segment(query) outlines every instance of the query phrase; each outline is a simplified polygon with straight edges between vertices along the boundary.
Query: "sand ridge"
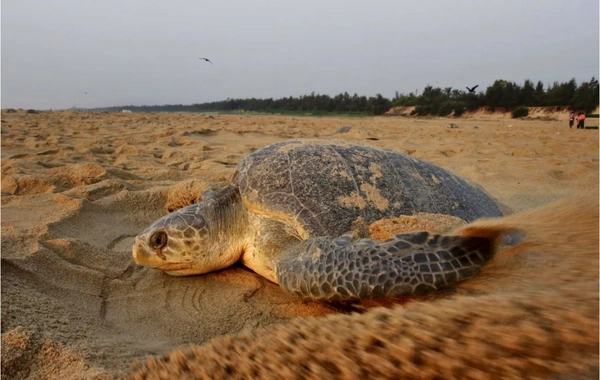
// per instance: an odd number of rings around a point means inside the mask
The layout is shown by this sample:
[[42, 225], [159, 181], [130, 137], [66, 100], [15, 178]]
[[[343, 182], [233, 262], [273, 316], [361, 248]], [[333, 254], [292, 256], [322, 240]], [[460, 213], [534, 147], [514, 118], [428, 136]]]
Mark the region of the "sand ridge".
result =
[[[266, 327], [298, 317], [323, 316], [340, 312], [324, 304], [303, 302], [283, 293], [278, 287], [240, 266], [207, 275], [180, 279], [134, 265], [130, 255], [134, 236], [169, 210], [188, 204], [212, 184], [222, 185], [230, 179], [238, 162], [247, 154], [270, 143], [295, 138], [325, 138], [346, 124], [365, 129], [380, 140], [364, 140], [364, 134], [337, 137], [407, 153], [437, 164], [473, 182], [480, 184], [507, 209], [521, 212], [563, 197], [575, 197], [598, 189], [598, 131], [572, 131], [562, 122], [492, 119], [452, 119], [459, 129], [446, 129], [450, 119], [376, 118], [331, 118], [241, 115], [163, 114], [76, 113], [71, 111], [28, 114], [23, 111], [13, 113], [2, 112], [2, 334], [9, 342], [32, 341], [31, 345], [16, 343], [1, 354], [26, 358], [29, 363], [45, 363], [41, 348], [47, 342], [56, 351], [55, 376], [68, 378], [75, 368], [84, 368], [92, 374], [113, 374], [127, 369], [133, 360], [161, 353], [187, 343], [201, 344], [221, 335], [236, 333], [246, 328]], [[12, 374], [18, 379], [27, 375], [26, 365]]]

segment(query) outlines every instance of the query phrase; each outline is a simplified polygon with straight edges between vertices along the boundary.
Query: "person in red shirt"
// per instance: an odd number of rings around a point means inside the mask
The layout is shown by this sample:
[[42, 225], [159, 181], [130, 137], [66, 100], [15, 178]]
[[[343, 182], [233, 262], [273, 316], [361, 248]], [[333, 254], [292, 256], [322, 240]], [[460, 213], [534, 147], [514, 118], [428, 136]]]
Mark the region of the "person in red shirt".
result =
[[578, 121], [577, 128], [580, 129], [584, 129], [585, 113], [581, 112], [578, 115]]

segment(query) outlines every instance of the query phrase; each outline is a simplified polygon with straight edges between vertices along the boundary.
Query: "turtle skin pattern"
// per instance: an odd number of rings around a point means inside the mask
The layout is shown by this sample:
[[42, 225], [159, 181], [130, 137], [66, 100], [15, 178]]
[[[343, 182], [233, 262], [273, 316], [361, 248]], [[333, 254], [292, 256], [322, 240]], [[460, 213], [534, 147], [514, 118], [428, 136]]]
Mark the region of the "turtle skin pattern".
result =
[[493, 239], [484, 237], [453, 235], [442, 235], [425, 232], [400, 234], [389, 240], [382, 242], [367, 240], [353, 241], [350, 236], [313, 238], [302, 243], [290, 250], [277, 266], [277, 274], [280, 286], [288, 293], [306, 299], [331, 301], [342, 300], [354, 300], [376, 297], [397, 296], [428, 293], [473, 277], [495, 254], [495, 244]]

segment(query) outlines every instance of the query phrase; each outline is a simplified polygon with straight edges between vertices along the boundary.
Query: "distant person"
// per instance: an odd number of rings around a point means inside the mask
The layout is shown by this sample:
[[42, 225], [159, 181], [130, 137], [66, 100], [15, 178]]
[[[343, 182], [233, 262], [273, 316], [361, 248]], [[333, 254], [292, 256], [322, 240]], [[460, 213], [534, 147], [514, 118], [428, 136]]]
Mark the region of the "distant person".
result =
[[574, 124], [575, 115], [574, 111], [571, 111], [569, 117], [569, 127], [572, 128]]
[[585, 113], [581, 112], [578, 115], [578, 121], [577, 128], [580, 129], [584, 129], [585, 115]]

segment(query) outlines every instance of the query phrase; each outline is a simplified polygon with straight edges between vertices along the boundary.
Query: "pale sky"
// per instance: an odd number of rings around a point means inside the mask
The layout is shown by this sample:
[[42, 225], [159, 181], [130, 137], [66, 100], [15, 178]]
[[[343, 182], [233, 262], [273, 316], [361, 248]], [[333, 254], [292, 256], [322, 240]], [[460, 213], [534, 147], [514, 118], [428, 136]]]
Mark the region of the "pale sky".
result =
[[[230, 98], [298, 96], [312, 92], [333, 95], [344, 92], [370, 96], [380, 93], [391, 99], [395, 91], [407, 93], [427, 85], [461, 88], [479, 84], [482, 91], [497, 78], [520, 82], [526, 79], [548, 83], [575, 78], [579, 82], [588, 80], [599, 73], [599, 0], [388, 0], [384, 1], [332, 0], [215, 0], [211, 1], [153, 0], [3, 0], [1, 6], [1, 107], [53, 109], [123, 105], [193, 104]], [[209, 57], [215, 64], [199, 61], [198, 57]]]

